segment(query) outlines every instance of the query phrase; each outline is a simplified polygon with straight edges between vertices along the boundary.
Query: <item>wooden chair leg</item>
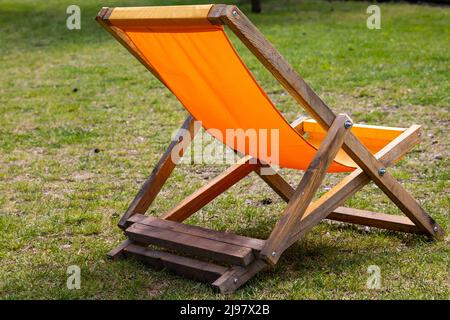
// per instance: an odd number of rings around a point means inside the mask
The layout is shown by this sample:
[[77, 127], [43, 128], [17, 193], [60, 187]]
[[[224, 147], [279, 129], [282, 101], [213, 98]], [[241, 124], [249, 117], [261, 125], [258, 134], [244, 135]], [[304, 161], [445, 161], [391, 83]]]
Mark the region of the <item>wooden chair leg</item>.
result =
[[360, 141], [355, 135], [348, 135], [343, 148], [346, 152], [364, 171], [375, 183], [397, 206], [410, 219], [429, 236], [437, 239], [442, 238], [445, 234], [444, 230], [430, 217], [420, 205], [389, 172], [387, 172], [383, 163], [374, 157]]
[[[370, 225], [391, 230], [419, 233], [419, 229], [411, 227], [407, 220], [403, 220], [398, 224], [392, 224], [390, 215], [371, 215], [366, 214], [364, 218], [357, 215], [342, 217], [343, 208], [339, 206], [347, 199], [368, 184], [371, 180], [363, 170], [357, 169], [340, 182], [319, 199], [311, 204], [304, 215], [299, 229], [292, 235], [286, 247], [291, 245], [314, 226], [325, 218], [341, 221], [346, 220], [355, 223], [366, 225]], [[416, 145], [420, 142], [421, 130], [420, 126], [414, 125], [409, 128], [381, 150], [375, 155], [386, 167], [390, 166], [400, 159], [403, 155], [407, 153]], [[277, 175], [265, 176], [267, 184], [284, 199], [287, 203], [291, 198], [295, 191], [281, 176]], [[383, 218], [387, 223], [382, 223]]]
[[[302, 225], [291, 237], [288, 245], [292, 244], [334, 210], [348, 198], [361, 189], [372, 180], [362, 169], [357, 169], [345, 178], [315, 202], [311, 204], [304, 216], [304, 220], [302, 221]], [[409, 151], [412, 147], [418, 143], [420, 139], [421, 131], [419, 126], [412, 126], [396, 139], [389, 144], [375, 155], [386, 167], [398, 160], [401, 156]]]
[[137, 213], [145, 213], [154, 200], [175, 167], [177, 163], [172, 160], [172, 153], [175, 150], [180, 150], [179, 153], [180, 159], [184, 151], [191, 142], [201, 126], [195, 124], [195, 119], [191, 116], [189, 116], [181, 127], [177, 136], [182, 137], [187, 132], [189, 133], [189, 137], [183, 138], [177, 141], [172, 141], [167, 149], [152, 172], [150, 176], [145, 182], [125, 213], [119, 221], [119, 227], [123, 229], [125, 228], [126, 221], [133, 215]]
[[266, 243], [260, 253], [260, 257], [270, 264], [275, 264], [280, 257], [292, 232], [296, 230], [314, 195], [322, 182], [327, 170], [341, 147], [345, 137], [349, 131], [350, 126], [344, 125], [351, 120], [345, 115], [338, 115], [326, 135], [314, 157], [299, 184], [281, 218], [276, 225]]

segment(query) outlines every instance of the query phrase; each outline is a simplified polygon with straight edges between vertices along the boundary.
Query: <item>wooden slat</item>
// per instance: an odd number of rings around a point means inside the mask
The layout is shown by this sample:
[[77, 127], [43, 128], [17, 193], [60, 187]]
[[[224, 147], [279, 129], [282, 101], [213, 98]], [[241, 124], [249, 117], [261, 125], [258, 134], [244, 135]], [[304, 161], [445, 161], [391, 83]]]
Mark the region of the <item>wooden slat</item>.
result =
[[380, 228], [389, 230], [421, 234], [423, 233], [408, 217], [380, 213], [344, 207], [339, 207], [326, 217], [327, 219], [349, 223]]
[[208, 262], [198, 260], [169, 253], [150, 249], [135, 245], [130, 245], [124, 249], [125, 256], [126, 255], [132, 256], [153, 266], [159, 268], [166, 268], [171, 270], [180, 275], [203, 282], [213, 282], [224, 274], [228, 268]]
[[190, 196], [186, 198], [175, 207], [161, 217], [164, 219], [181, 222], [183, 221], [196, 212], [222, 193], [246, 176], [251, 172], [260, 167], [260, 163], [248, 155], [242, 158], [229, 168], [196, 191]]
[[125, 232], [130, 239], [147, 244], [152, 244], [196, 256], [203, 257], [216, 261], [231, 264], [245, 266], [255, 259], [251, 248], [238, 246], [222, 242], [194, 236], [188, 234], [136, 223], [135, 223], [127, 228]]
[[217, 231], [196, 226], [176, 222], [153, 217], [143, 216], [145, 215], [136, 214], [128, 220], [128, 224], [137, 223], [183, 233], [197, 237], [205, 238], [211, 240], [249, 248], [259, 252], [263, 247], [265, 242], [264, 240], [247, 237], [230, 233]]
[[325, 176], [327, 170], [341, 147], [346, 135], [350, 130], [344, 126], [345, 122], [351, 120], [344, 114], [336, 117], [335, 121], [328, 131], [318, 150], [307, 169], [289, 202], [281, 218], [277, 223], [260, 254], [260, 257], [271, 264], [275, 264], [279, 259], [292, 233], [295, 232], [303, 216]]
[[213, 5], [195, 5], [173, 6], [157, 6], [135, 7], [116, 7], [111, 9], [113, 9], [108, 19], [116, 24], [131, 26], [139, 26], [153, 24], [178, 24], [176, 25], [185, 24], [203, 23], [207, 21], [207, 15]]
[[199, 131], [199, 126], [195, 125], [195, 121], [193, 117], [189, 116], [180, 129], [178, 136], [181, 136], [187, 132], [190, 136], [186, 139], [182, 139], [177, 141], [172, 141], [147, 180], [144, 183], [139, 192], [119, 222], [119, 226], [123, 229], [125, 228], [126, 221], [133, 215], [137, 213], [145, 213], [158, 194], [177, 164], [172, 157], [172, 153], [175, 150], [180, 150], [179, 155], [181, 157], [184, 151], [191, 142], [195, 135]]

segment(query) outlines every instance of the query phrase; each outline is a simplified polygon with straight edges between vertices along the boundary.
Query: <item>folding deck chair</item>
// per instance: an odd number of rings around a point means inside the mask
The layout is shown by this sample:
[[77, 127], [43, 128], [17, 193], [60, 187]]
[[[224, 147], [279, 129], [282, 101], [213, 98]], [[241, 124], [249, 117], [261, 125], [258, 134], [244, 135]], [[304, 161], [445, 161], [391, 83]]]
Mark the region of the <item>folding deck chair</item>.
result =
[[[180, 130], [189, 134], [172, 142], [119, 222], [119, 227], [124, 230], [128, 239], [107, 254], [112, 258], [133, 256], [157, 267], [171, 269], [184, 276], [210, 283], [224, 293], [233, 292], [265, 267], [276, 264], [282, 253], [322, 220], [326, 219], [410, 233], [424, 234], [432, 238], [442, 238], [445, 232], [386, 169], [391, 166], [419, 142], [422, 128], [416, 124], [406, 129], [353, 124], [346, 114], [336, 115], [316, 94], [235, 5], [208, 5], [120, 8], [102, 8], [96, 20], [123, 45], [177, 97], [190, 114]], [[267, 129], [276, 128], [279, 132], [279, 156], [277, 164], [245, 147], [234, 151], [245, 154], [239, 161], [159, 218], [146, 216], [146, 212], [178, 162], [169, 155], [176, 149], [182, 153], [198, 131], [195, 120], [200, 120], [205, 128], [229, 129]], [[189, 225], [181, 223], [251, 172], [256, 172], [288, 204], [267, 240], [263, 240]], [[224, 31], [226, 24], [246, 46], [310, 115], [313, 119], [300, 119], [290, 125], [276, 108], [241, 60]], [[366, 211], [340, 206], [372, 180], [400, 209], [407, 217]], [[301, 170], [305, 173], [295, 189], [278, 174], [262, 174], [262, 170], [272, 165]], [[344, 179], [317, 200], [312, 200], [327, 172], [351, 172]]]

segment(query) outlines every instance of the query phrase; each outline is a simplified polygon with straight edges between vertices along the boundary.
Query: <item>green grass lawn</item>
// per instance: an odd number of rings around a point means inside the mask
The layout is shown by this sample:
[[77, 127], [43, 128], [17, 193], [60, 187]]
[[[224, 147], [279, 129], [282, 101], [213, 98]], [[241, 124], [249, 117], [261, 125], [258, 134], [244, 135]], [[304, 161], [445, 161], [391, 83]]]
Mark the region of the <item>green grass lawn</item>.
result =
[[[118, 43], [93, 20], [101, 6], [168, 4], [174, 1], [75, 1], [81, 7], [82, 29], [71, 31], [66, 28], [66, 8], [74, 1], [0, 1], [0, 299], [73, 299], [203, 299], [207, 298], [290, 299], [450, 299], [449, 240], [431, 242], [422, 237], [332, 223], [322, 223], [286, 252], [276, 267], [261, 273], [233, 295], [225, 296], [216, 293], [207, 285], [184, 279], [166, 271], [156, 271], [132, 260], [108, 261], [105, 254], [125, 238], [115, 225], [169, 142], [172, 132], [180, 126], [187, 114], [177, 100]], [[250, 14], [247, 1], [239, 6], [316, 91], [334, 110], [347, 113], [357, 122], [393, 126], [424, 125], [424, 141], [391, 171], [448, 232], [450, 220], [449, 130], [450, 118], [450, 8], [400, 4], [381, 4], [382, 30], [366, 29], [367, 2], [286, 1], [263, 1], [263, 14]], [[286, 204], [253, 174], [189, 219], [189, 223], [261, 238], [266, 238]], [[224, 166], [182, 165], [176, 169], [149, 213], [156, 216], [167, 210], [222, 170]], [[303, 112], [240, 43], [236, 46], [254, 74], [286, 117], [291, 121]], [[359, 208], [401, 214], [374, 186], [368, 186], [346, 204]], [[67, 267], [71, 265], [81, 266], [81, 290], [66, 289]], [[382, 288], [377, 290], [366, 288], [370, 264], [381, 268]], [[284, 174], [293, 185], [300, 180], [301, 174], [284, 169]], [[325, 186], [330, 186], [343, 175], [328, 177]]]

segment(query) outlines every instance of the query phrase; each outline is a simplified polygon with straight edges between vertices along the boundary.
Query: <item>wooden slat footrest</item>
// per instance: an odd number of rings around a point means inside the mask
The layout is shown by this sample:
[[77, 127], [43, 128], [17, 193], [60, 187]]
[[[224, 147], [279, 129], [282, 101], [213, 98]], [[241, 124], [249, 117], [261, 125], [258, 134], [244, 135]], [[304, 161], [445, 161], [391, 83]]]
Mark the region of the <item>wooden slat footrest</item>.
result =
[[425, 233], [415, 225], [408, 217], [369, 211], [344, 207], [339, 207], [326, 217], [329, 219], [349, 223], [380, 228], [389, 230], [420, 234]]
[[124, 254], [128, 256], [132, 256], [146, 263], [158, 268], [166, 268], [171, 270], [180, 275], [196, 280], [210, 283], [215, 281], [223, 275], [229, 268], [211, 263], [173, 254], [171, 253], [159, 251], [137, 245], [131, 244], [124, 249]]
[[250, 238], [228, 233], [216, 231], [166, 220], [140, 215], [136, 215], [128, 220], [129, 227], [125, 231], [126, 235], [132, 240], [141, 243], [154, 245], [181, 252], [185, 254], [201, 257], [227, 264], [234, 265], [247, 266], [253, 261], [264, 244], [263, 240]]

